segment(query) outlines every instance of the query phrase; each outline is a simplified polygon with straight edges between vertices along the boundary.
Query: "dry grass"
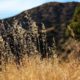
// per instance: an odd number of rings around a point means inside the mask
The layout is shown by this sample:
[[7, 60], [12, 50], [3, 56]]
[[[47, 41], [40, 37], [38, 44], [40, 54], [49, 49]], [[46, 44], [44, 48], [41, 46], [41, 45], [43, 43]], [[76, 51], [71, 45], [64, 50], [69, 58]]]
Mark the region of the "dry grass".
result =
[[17, 65], [12, 61], [12, 63], [8, 63], [5, 68], [6, 69], [1, 72], [0, 73], [0, 80], [80, 80], [80, 66], [78, 61], [74, 60], [74, 59], [67, 63], [65, 62], [59, 63], [57, 58], [53, 59], [55, 60], [51, 59], [45, 59], [42, 61], [41, 61], [39, 56], [36, 56], [32, 57], [25, 57], [22, 62], [20, 68], [19, 66], [15, 66]]

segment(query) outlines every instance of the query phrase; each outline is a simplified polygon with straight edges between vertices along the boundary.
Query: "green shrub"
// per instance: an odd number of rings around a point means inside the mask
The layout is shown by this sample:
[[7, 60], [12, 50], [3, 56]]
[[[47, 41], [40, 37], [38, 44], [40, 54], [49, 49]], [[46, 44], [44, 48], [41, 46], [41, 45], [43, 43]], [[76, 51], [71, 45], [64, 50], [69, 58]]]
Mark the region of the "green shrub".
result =
[[80, 39], [80, 6], [79, 6], [77, 7], [76, 7], [73, 17], [73, 18], [70, 24], [69, 25], [71, 29], [72, 29], [74, 33], [76, 38], [79, 39]]

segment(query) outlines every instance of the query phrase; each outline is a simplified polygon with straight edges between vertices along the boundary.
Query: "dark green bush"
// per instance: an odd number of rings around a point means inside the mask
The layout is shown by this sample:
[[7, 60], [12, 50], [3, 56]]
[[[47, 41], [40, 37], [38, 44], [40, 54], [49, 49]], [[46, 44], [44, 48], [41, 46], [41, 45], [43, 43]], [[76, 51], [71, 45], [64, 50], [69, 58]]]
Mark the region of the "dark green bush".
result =
[[72, 29], [74, 33], [76, 38], [79, 39], [80, 39], [80, 6], [79, 6], [77, 7], [76, 7], [73, 17], [73, 18], [70, 24], [69, 25], [71, 29]]

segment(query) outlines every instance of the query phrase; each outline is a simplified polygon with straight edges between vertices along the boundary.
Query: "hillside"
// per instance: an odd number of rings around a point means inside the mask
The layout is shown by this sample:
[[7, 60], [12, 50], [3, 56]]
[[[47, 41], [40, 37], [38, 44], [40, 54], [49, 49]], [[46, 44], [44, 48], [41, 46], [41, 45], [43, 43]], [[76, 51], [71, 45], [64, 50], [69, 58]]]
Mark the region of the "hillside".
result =
[[[80, 3], [74, 2], [68, 3], [64, 3], [50, 2], [52, 3], [47, 3], [40, 6], [32, 9], [30, 10], [25, 11], [20, 14], [13, 17], [2, 20], [0, 20], [0, 51], [3, 56], [8, 55], [12, 55], [16, 56], [17, 59], [19, 59], [23, 56], [22, 55], [27, 53], [28, 55], [40, 53], [42, 56], [43, 57], [54, 54], [54, 50], [59, 54], [64, 53], [64, 57], [65, 56], [69, 53], [71, 53], [72, 48], [73, 48], [75, 52], [76, 48], [80, 46], [79, 42], [76, 46], [74, 45], [78, 43], [73, 39], [71, 38], [66, 38], [64, 34], [68, 24], [71, 22], [73, 15], [75, 11], [75, 8], [80, 5]], [[67, 42], [67, 46], [66, 44]]]

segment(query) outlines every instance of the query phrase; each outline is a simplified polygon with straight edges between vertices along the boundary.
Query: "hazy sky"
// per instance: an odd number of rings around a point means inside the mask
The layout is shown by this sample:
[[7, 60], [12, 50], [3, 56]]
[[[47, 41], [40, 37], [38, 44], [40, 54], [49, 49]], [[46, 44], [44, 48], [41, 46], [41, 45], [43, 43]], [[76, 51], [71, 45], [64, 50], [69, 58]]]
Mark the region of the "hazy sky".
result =
[[60, 2], [67, 2], [78, 1], [79, 3], [80, 0], [0, 0], [0, 19], [9, 17], [19, 13], [23, 11], [37, 6], [47, 2], [57, 1]]

